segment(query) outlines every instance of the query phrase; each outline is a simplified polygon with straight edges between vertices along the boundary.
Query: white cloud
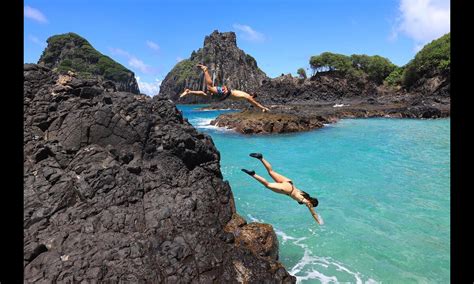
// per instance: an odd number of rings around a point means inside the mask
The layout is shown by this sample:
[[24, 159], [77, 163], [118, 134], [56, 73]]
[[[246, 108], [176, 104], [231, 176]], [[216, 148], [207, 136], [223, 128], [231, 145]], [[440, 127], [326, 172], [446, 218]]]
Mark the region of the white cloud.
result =
[[179, 62], [185, 59], [179, 56], [176, 58], [177, 63], [178, 62]]
[[28, 38], [30, 41], [42, 47], [46, 47], [47, 45], [45, 41], [43, 41], [39, 40], [36, 36], [30, 35], [29, 34]]
[[114, 55], [118, 55], [128, 57], [132, 56], [127, 52], [121, 49], [117, 48], [109, 48], [110, 52]]
[[393, 40], [397, 37], [399, 33], [403, 34], [414, 40], [415, 44], [415, 50], [433, 40], [442, 36], [450, 31], [450, 0], [401, 0], [399, 8], [400, 13], [390, 39]]
[[147, 82], [141, 81], [140, 77], [136, 76], [137, 82], [139, 86], [140, 92], [148, 95], [151, 96], [157, 95], [159, 92], [162, 81], [163, 80], [155, 79], [155, 82]]
[[147, 39], [146, 43], [149, 48], [153, 50], [158, 51], [160, 48], [158, 44], [152, 41], [148, 40]]
[[110, 52], [114, 55], [117, 55], [122, 56], [127, 58], [129, 66], [134, 68], [137, 69], [143, 73], [148, 74], [154, 73], [154, 69], [150, 66], [146, 64], [135, 56], [126, 51], [119, 48], [109, 48]]
[[235, 24], [233, 25], [234, 29], [235, 29], [241, 32], [241, 35], [243, 39], [254, 42], [263, 42], [265, 39], [264, 35], [261, 33], [256, 31], [249, 26], [247, 25]]
[[148, 74], [152, 73], [152, 69], [149, 65], [145, 64], [142, 60], [140, 60], [134, 56], [131, 56], [129, 59], [128, 63], [130, 66], [135, 68], [146, 74]]
[[41, 23], [47, 23], [48, 21], [47, 19], [42, 12], [37, 9], [33, 8], [29, 6], [25, 6], [24, 9], [24, 15], [25, 17]]

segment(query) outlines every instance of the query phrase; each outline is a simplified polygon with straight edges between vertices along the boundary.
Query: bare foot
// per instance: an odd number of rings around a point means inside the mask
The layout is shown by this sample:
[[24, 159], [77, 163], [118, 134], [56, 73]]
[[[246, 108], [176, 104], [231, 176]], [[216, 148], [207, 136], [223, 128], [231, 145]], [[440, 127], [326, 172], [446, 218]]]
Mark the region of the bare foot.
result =
[[186, 96], [189, 92], [190, 90], [189, 89], [185, 89], [183, 93], [179, 96], [180, 98]]
[[207, 71], [208, 67], [202, 64], [197, 64], [196, 66], [202, 69], [202, 71], [205, 71], [203, 72]]
[[268, 112], [269, 110], [269, 108], [265, 107], [262, 109], [262, 112]]

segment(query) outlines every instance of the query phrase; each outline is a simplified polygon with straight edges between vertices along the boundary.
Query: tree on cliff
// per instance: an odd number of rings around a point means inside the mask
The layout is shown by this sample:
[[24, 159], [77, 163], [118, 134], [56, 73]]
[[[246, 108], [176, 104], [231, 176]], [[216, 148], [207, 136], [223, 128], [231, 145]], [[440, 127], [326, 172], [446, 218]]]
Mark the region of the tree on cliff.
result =
[[349, 57], [345, 56], [345, 55], [328, 52], [325, 52], [317, 56], [312, 56], [310, 59], [310, 65], [315, 73], [323, 71], [339, 71], [344, 74], [352, 68], [352, 64]]
[[420, 78], [424, 76], [431, 76], [435, 74], [447, 74], [450, 70], [450, 33], [448, 33], [424, 46], [406, 66], [402, 76], [402, 83], [404, 87], [409, 88]]
[[360, 55], [353, 54], [350, 58], [352, 62], [352, 66], [356, 69], [361, 70], [369, 76], [369, 79], [377, 83], [377, 84], [381, 84], [386, 77], [393, 71], [394, 71], [397, 66], [392, 63], [391, 61], [386, 58], [376, 55], [372, 56], [364, 55], [366, 54]]
[[377, 84], [381, 84], [386, 77], [397, 67], [386, 58], [377, 55], [373, 56], [369, 56], [364, 54], [360, 55], [354, 54], [350, 56], [328, 52], [325, 52], [317, 56], [312, 56], [310, 60], [310, 64], [314, 72], [329, 71], [337, 71], [345, 75], [348, 75], [354, 77], [360, 77], [367, 76], [369, 80], [376, 82]]

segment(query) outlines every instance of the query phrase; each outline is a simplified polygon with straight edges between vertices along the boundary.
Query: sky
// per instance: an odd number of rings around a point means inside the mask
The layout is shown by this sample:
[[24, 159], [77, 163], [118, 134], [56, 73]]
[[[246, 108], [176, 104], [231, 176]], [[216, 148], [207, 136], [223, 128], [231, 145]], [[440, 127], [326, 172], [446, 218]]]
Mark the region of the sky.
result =
[[202, 48], [205, 36], [216, 30], [223, 32], [232, 31], [236, 33], [238, 47], [255, 58], [259, 67], [271, 78], [290, 73], [295, 75], [298, 68], [309, 69], [309, 58], [327, 51], [347, 55], [356, 54], [379, 55], [387, 58], [399, 67], [408, 63], [424, 45], [450, 31], [450, 0], [240, 0], [99, 0], [24, 0], [24, 63], [37, 63], [47, 44], [46, 40], [53, 35], [74, 32], [88, 40], [95, 49], [120, 63], [135, 73], [141, 92], [152, 96], [158, 94], [161, 82], [167, 74], [179, 61], [190, 57], [192, 51]]

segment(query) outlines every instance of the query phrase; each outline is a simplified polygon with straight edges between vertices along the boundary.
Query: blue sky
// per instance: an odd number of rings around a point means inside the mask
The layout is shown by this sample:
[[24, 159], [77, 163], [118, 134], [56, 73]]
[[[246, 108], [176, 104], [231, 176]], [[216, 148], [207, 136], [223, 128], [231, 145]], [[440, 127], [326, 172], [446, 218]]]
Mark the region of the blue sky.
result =
[[74, 32], [86, 38], [98, 51], [109, 56], [133, 71], [139, 79], [140, 91], [152, 96], [158, 92], [161, 81], [179, 60], [189, 57], [192, 51], [202, 47], [205, 36], [214, 30], [236, 32], [238, 47], [255, 58], [260, 68], [271, 78], [284, 73], [296, 74], [298, 67], [308, 68], [309, 57], [327, 51], [349, 55], [355, 54], [380, 55], [386, 57], [399, 66], [406, 64], [422, 46], [450, 31], [450, 0], [292, 0], [242, 0], [238, 1], [214, 0], [197, 1], [175, 0], [154, 1], [150, 0], [24, 0], [24, 63], [36, 63], [45, 47], [47, 38], [56, 34]]

